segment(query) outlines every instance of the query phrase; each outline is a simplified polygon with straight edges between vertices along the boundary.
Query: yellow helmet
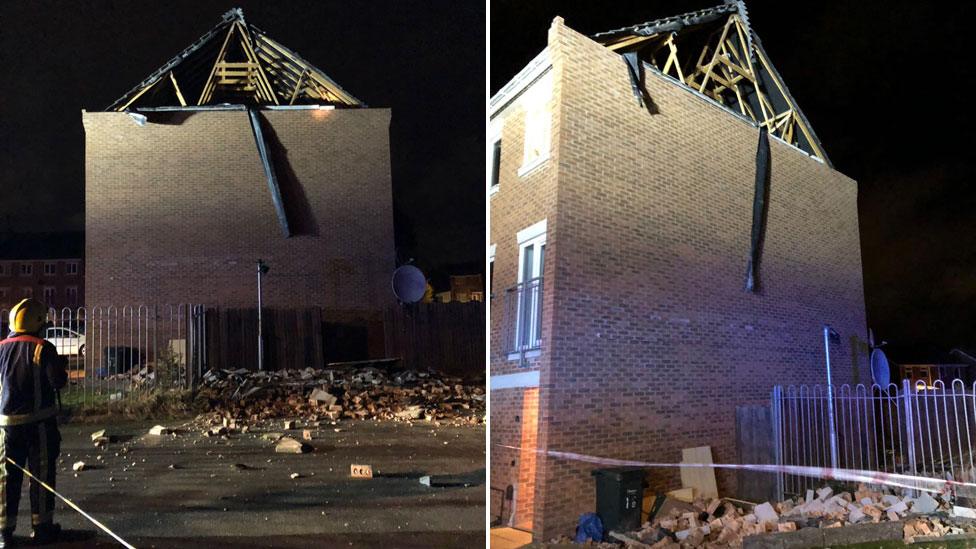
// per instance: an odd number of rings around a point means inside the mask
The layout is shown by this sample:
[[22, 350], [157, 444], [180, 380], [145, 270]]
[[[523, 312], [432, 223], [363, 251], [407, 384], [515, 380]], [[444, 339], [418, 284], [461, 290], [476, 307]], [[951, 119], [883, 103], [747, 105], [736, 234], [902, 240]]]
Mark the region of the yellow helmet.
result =
[[19, 333], [31, 333], [38, 332], [47, 321], [47, 309], [39, 302], [31, 298], [27, 298], [22, 300], [11, 309], [9, 315], [9, 323], [11, 331]]

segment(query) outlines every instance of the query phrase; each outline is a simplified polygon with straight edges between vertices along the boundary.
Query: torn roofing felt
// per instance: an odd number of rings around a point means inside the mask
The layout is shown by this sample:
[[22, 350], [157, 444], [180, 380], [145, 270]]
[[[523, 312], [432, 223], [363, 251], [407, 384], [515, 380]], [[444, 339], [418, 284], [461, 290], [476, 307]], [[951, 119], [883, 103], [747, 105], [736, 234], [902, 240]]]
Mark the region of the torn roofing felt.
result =
[[143, 107], [218, 105], [225, 103], [251, 105], [332, 105], [338, 107], [365, 107], [362, 102], [350, 94], [320, 70], [252, 25], [245, 23], [242, 9], [234, 8], [223, 15], [221, 22], [108, 107], [107, 111], [121, 111]]
[[750, 119], [770, 133], [832, 166], [819, 140], [763, 48], [759, 37], [752, 32], [744, 2], [731, 0], [717, 6], [596, 34], [592, 38], [620, 54], [635, 53], [643, 63], [675, 79], [728, 109]]

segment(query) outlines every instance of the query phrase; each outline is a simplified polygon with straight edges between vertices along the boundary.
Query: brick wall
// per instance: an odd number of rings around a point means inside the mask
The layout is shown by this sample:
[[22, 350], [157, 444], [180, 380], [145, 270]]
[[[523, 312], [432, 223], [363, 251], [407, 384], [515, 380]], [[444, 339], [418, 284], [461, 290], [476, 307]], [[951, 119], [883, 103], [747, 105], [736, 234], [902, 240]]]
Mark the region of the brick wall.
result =
[[239, 111], [150, 114], [150, 123], [140, 128], [126, 113], [83, 113], [86, 136], [86, 221], [87, 297], [90, 305], [191, 302], [230, 306], [254, 306], [256, 259], [264, 259], [272, 269], [264, 280], [264, 297], [267, 307], [323, 306], [330, 315], [374, 315], [393, 302], [389, 283], [394, 264], [394, 251], [388, 131], [391, 113], [386, 109], [261, 111], [291, 223], [298, 234], [286, 239], [282, 235], [247, 115]]
[[[548, 259], [556, 249], [551, 236], [558, 230], [554, 221], [558, 156], [556, 125], [558, 121], [553, 111], [550, 158], [535, 169], [520, 176], [518, 172], [523, 162], [525, 107], [518, 97], [493, 117], [491, 123], [501, 129], [502, 150], [498, 189], [490, 198], [490, 240], [496, 249], [491, 285], [490, 316], [490, 374], [494, 376], [545, 370], [549, 359], [548, 342], [553, 318], [552, 301], [546, 288], [554, 272]], [[538, 389], [509, 388], [491, 391], [490, 479], [492, 488], [503, 489], [510, 485], [516, 488], [515, 516], [512, 522], [523, 527], [532, 526], [538, 475], [534, 450], [537, 446], [538, 421], [525, 424], [524, 417], [537, 418], [540, 412]], [[505, 344], [511, 337], [513, 326], [506, 322], [506, 290], [518, 283], [518, 232], [542, 220], [547, 220], [546, 262], [543, 273], [542, 348], [539, 355], [522, 361], [509, 358]], [[548, 104], [551, 113], [557, 106], [555, 88]], [[514, 450], [503, 446], [524, 448], [528, 451]], [[491, 509], [493, 517], [498, 509]]]
[[[830, 323], [843, 338], [832, 350], [836, 380], [841, 383], [869, 379], [863, 345], [866, 334], [854, 181], [781, 141], [771, 140], [772, 166], [768, 219], [759, 277], [762, 290], [754, 295], [743, 290], [750, 238], [758, 129], [673, 82], [648, 72], [645, 85], [659, 112], [651, 115], [634, 100], [624, 59], [564, 26], [558, 18], [550, 31], [549, 45], [555, 78], [554, 153], [557, 161], [555, 210], [549, 217], [547, 263], [548, 332], [540, 386], [539, 445], [545, 448], [617, 458], [677, 462], [683, 447], [710, 445], [716, 462], [734, 462], [735, 405], [767, 402], [773, 384], [824, 382], [823, 323]], [[572, 532], [579, 514], [595, 510], [591, 465], [542, 458], [538, 459], [533, 530], [538, 540]], [[679, 487], [677, 471], [650, 471], [651, 486], [660, 490]], [[736, 482], [732, 474], [718, 474], [720, 493], [733, 494]], [[502, 189], [492, 202], [492, 229], [515, 211], [495, 212]], [[510, 432], [494, 422], [492, 431]]]

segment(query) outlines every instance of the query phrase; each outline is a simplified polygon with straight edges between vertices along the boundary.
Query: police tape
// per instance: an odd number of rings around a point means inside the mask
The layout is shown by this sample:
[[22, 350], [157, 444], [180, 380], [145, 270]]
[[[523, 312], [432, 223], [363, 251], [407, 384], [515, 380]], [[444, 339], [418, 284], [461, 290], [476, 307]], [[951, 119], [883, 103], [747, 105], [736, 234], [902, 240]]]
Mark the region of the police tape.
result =
[[7, 461], [41, 486], [59, 498], [72, 508], [112, 537], [125, 547], [129, 549], [137, 549], [113, 532], [107, 527], [96, 519], [88, 514], [74, 503], [59, 493], [46, 483], [35, 476], [25, 468], [21, 466], [8, 457]]
[[616, 459], [562, 451], [531, 449], [499, 444], [493, 446], [521, 451], [533, 452], [557, 459], [584, 462], [608, 466], [654, 468], [707, 468], [741, 470], [786, 474], [823, 479], [898, 487], [936, 493], [944, 493], [953, 492], [960, 488], [976, 490], [976, 483], [947, 479], [942, 479], [870, 470], [791, 465], [761, 464], [689, 463], [663, 463]]

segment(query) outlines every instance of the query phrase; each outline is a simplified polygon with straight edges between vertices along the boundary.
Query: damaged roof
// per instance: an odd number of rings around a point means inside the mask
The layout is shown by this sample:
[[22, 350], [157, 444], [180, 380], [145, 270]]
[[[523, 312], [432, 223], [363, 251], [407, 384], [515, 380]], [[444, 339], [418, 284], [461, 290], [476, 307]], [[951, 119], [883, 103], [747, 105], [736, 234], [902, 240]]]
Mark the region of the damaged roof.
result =
[[745, 4], [742, 0], [729, 0], [717, 6], [594, 34], [592, 38], [610, 49], [626, 55], [636, 55], [645, 66], [676, 79], [682, 84], [763, 127], [773, 135], [824, 161], [827, 165], [831, 164], [818, 138], [762, 46], [760, 39], [751, 29]]
[[145, 107], [218, 105], [223, 103], [261, 105], [330, 105], [338, 107], [365, 107], [364, 103], [346, 91], [322, 71], [245, 21], [243, 11], [238, 7], [225, 12], [220, 22], [197, 40], [108, 107], [107, 111], [120, 111]]

